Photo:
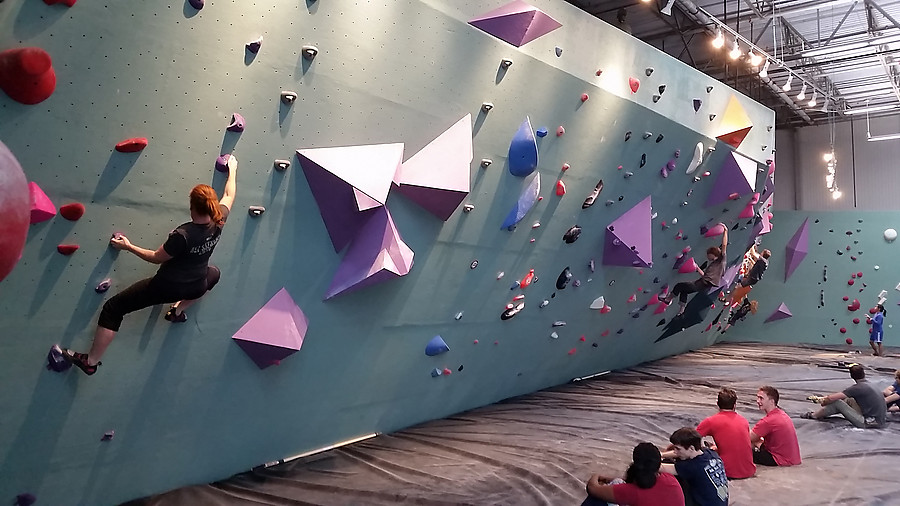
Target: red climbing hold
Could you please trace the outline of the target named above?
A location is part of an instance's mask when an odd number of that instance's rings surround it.
[[[443,373],[444,375],[448,375],[452,374],[452,371],[448,368],[444,368]]]
[[[840,327],[840,331],[842,334],[847,332],[846,328],[842,327],[841,329]]]
[[[863,277],[863,273],[862,272],[858,272],[856,275],[858,279],[859,278]]]
[[[566,187],[562,180],[558,180],[557,184],[556,185],[556,195],[559,196],[563,196],[566,192]]]
[[[50,5],[59,4],[63,4],[69,7],[73,7],[77,0],[43,0],[45,4]]]
[[[609,332],[608,328],[607,330],[606,330],[600,334],[602,335],[600,336],[604,337],[608,336]]]
[[[559,137],[565,134],[565,130],[563,126],[559,126],[557,129],[556,133],[557,137]]]
[[[519,285],[523,289],[529,286],[532,282],[534,278],[534,269],[530,269],[529,273],[522,279]]]
[[[42,49],[34,47],[12,49],[0,52],[0,88],[9,95],[12,99],[24,104],[31,105],[42,102],[52,94],[56,85],[56,76],[50,55]]]
[[[853,342],[852,338],[849,338],[849,337],[845,339],[846,344],[851,345],[853,344]]]
[[[587,93],[583,93],[581,96],[581,100],[582,102],[586,102],[589,98],[589,96]]]
[[[563,171],[567,171],[570,167],[571,166],[567,163],[563,163],[561,168]]]
[[[596,72],[596,76],[600,76],[601,75],[603,71],[602,69],[598,69]]]
[[[131,138],[120,142],[115,146],[115,150],[119,152],[131,153],[136,152],[142,151],[148,144],[148,140],[145,138]]]
[[[76,202],[59,207],[59,214],[69,221],[76,221],[84,215],[85,209],[84,205]]]
[[[569,350],[568,354],[571,355],[573,355],[578,351],[574,348],[573,348]]]
[[[600,309],[600,313],[603,314],[609,313],[611,311],[611,307],[607,305],[604,306],[604,307]]]
[[[632,93],[636,93],[638,90],[640,86],[640,82],[637,78],[632,77],[630,78],[629,79],[629,85],[632,92]]]
[[[856,278],[856,274],[855,273],[851,273],[851,278]]]
[[[849,299],[849,297],[847,296],[843,296],[843,301],[848,301]]]
[[[75,244],[62,244],[57,246],[58,252],[62,254],[67,256],[72,254],[79,249],[79,246]]]
[[[580,338],[581,343],[586,341],[586,338],[583,334]]]
[[[875,314],[877,313],[877,307],[873,307],[869,309],[869,313],[874,315]]]
[[[854,318],[853,321],[854,324],[859,324],[860,322],[859,318]]]
[[[853,279],[849,279],[851,280],[848,280],[847,284],[851,286],[854,284],[854,280]]]

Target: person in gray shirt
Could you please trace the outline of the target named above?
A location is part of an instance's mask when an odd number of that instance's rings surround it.
[[[849,368],[850,376],[856,383],[842,392],[832,393],[821,400],[822,408],[814,412],[808,412],[800,416],[803,418],[820,420],[835,414],[840,414],[858,428],[876,428],[881,427],[885,424],[886,412],[886,404],[883,397],[865,378],[865,371],[861,365],[855,364]]]

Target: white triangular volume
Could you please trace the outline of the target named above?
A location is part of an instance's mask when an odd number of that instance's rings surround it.
[[[757,168],[757,162],[735,152],[733,154],[736,162],[737,162],[746,181],[751,189],[755,188]]]
[[[600,296],[591,303],[590,308],[591,309],[596,309],[594,310],[602,309],[605,305],[605,300],[604,296]]]
[[[703,143],[698,142],[695,148],[694,156],[691,161],[686,170],[686,174],[690,174],[696,170],[702,162],[703,150]]]

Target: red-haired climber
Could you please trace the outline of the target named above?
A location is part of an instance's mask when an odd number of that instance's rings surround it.
[[[190,221],[181,225],[170,233],[167,240],[156,250],[145,249],[131,243],[125,235],[115,234],[109,242],[115,249],[128,251],[148,262],[161,265],[155,275],[137,282],[109,299],[103,306],[89,353],[80,353],[69,350],[63,350],[63,356],[89,376],[96,372],[103,354],[116,335],[125,314],[162,303],[174,303],[166,314],[165,319],[174,323],[187,321],[184,311],[215,286],[221,274],[217,267],[209,265],[209,260],[220,238],[222,230],[235,198],[238,160],[232,155],[227,162],[228,175],[223,198],[219,200],[214,189],[204,184],[197,185],[190,192]]]

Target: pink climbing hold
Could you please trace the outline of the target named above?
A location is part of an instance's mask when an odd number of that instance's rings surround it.
[[[847,306],[849,311],[855,311],[859,310],[861,305],[858,299],[854,299],[852,303],[851,304]]]
[[[567,171],[570,167],[571,166],[567,163],[563,163],[561,168],[563,171]]]
[[[601,337],[605,337],[609,335],[609,330],[607,329],[608,330],[603,330],[605,331],[601,333]]]
[[[69,204],[60,207],[59,210],[60,215],[64,218],[70,221],[76,221],[84,215],[85,209],[84,205],[80,203],[77,202]]]
[[[869,309],[869,313],[874,315],[875,314],[877,313],[877,307],[873,307]]]
[[[61,244],[57,246],[58,252],[62,254],[67,256],[72,254],[79,249],[79,246],[75,244]]]
[[[650,299],[648,302],[648,305],[654,305],[659,303],[660,302],[658,294],[654,294]]]
[[[8,275],[20,259],[27,238],[30,219],[30,187],[23,171],[13,153],[0,141],[0,217],[0,278],[0,282]],[[55,209],[50,203],[50,207],[55,213]]]
[[[557,129],[556,133],[557,137],[559,137],[565,134],[565,130],[563,126],[559,126]]]
[[[843,301],[848,301],[849,299],[849,297],[847,296],[843,296]]]
[[[444,368],[443,370],[443,374],[445,375],[449,375],[453,373],[452,372],[449,368]]]
[[[49,220],[56,215],[57,210],[52,202],[38,185],[34,182],[30,182],[28,185],[30,200],[30,223],[33,224]]]
[[[583,93],[581,96],[581,100],[582,102],[586,102],[589,98],[589,96],[587,93]]]
[[[856,274],[855,273],[851,273],[851,278],[856,278]]]
[[[740,198],[740,194],[735,192],[736,193],[733,193],[729,194],[728,198],[731,200],[737,200]]]
[[[854,318],[853,321],[854,324],[858,324],[860,323],[860,319],[858,318]]]
[[[0,52],[0,88],[15,101],[28,105],[37,104],[47,99],[55,90],[56,82],[56,76],[50,55],[41,48],[33,47],[27,47],[7,50]]]
[[[479,340],[477,339],[476,338],[473,342],[473,344],[479,344]]]
[[[841,327],[840,330],[841,333],[843,334],[847,332],[847,329],[843,327]]]
[[[863,273],[862,272],[858,272],[856,275],[858,279],[859,278],[863,277]]]
[[[556,186],[556,195],[559,196],[563,196],[566,192],[566,187],[563,181],[562,180],[558,180]]]
[[[609,313],[611,311],[611,307],[607,305],[603,305],[605,306],[600,309],[600,313],[603,314]]]
[[[698,267],[693,257],[689,257],[678,269],[679,273],[683,274],[696,272]]]
[[[715,225],[709,229],[707,231],[704,235],[706,237],[713,237],[721,235],[725,232],[725,226],[720,223]]]
[[[632,92],[632,93],[636,93],[638,90],[640,86],[640,82],[637,78],[631,77],[629,79],[629,85]]]
[[[131,153],[135,152],[139,152],[146,148],[148,144],[148,139],[140,137],[142,138],[132,138],[124,140],[115,145],[115,150],[118,152]]]
[[[586,341],[586,338],[583,334],[580,338],[581,343]]]
[[[573,348],[569,350],[568,355],[573,355],[577,352],[576,348]]]
[[[636,301],[637,300],[636,295],[637,294],[632,294],[627,300],[628,303],[632,303]]]
[[[77,0],[43,0],[45,4],[49,5],[62,4],[66,5],[68,7],[73,7]]]
[[[852,286],[854,284],[854,280],[853,279],[849,279],[847,282],[848,285]]]

